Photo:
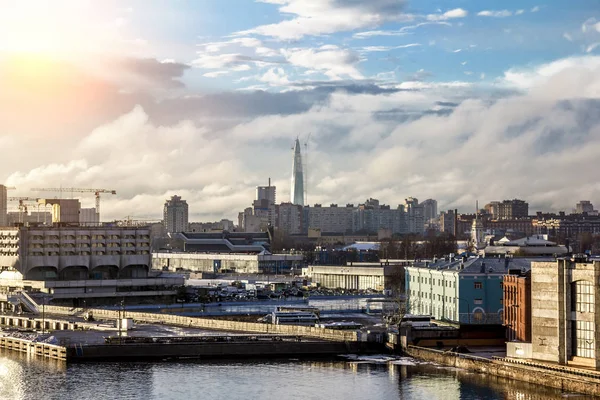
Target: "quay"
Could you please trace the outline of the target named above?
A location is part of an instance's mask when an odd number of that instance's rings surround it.
[[[566,392],[577,393],[596,396],[600,396],[600,371],[589,369],[562,366],[549,363],[527,361],[501,357],[482,357],[472,354],[458,353],[411,345],[403,349],[403,353],[416,359],[433,362],[438,364],[505,378],[516,380],[542,386],[552,387]]]
[[[207,359],[212,358],[271,358],[292,356],[296,358],[311,357],[330,357],[348,353],[367,354],[378,353],[384,350],[383,343],[367,341],[357,330],[342,330],[304,326],[231,321],[153,313],[127,312],[126,318],[135,322],[134,328],[130,330],[119,330],[114,323],[124,317],[118,310],[92,309],[86,310],[55,306],[46,306],[47,318],[0,315],[0,325],[3,329],[0,347],[48,358],[53,358],[71,362],[106,360],[116,360],[191,358]],[[96,322],[83,321],[83,315],[92,312]],[[49,333],[40,335],[40,331]]]

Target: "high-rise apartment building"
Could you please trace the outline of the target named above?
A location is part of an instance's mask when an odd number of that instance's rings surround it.
[[[269,177],[269,182],[268,186],[257,186],[256,191],[256,201],[266,200],[269,206],[276,203],[276,187],[271,185],[271,181]]]
[[[294,148],[293,171],[291,181],[291,186],[290,203],[297,205],[304,205],[304,178],[302,161],[301,150],[299,139],[296,139]]]
[[[331,233],[335,232],[340,233],[347,233],[353,231],[353,213],[356,208],[353,204],[349,204],[340,207],[336,204],[332,204],[328,207],[324,207],[319,204],[315,204],[314,207],[308,207],[308,228],[313,229],[318,229],[323,233],[327,232]]]
[[[7,218],[7,190],[6,186],[2,185],[0,185],[0,226],[7,226],[8,223]]]
[[[522,200],[516,199],[511,200],[505,200],[498,205],[498,219],[511,219],[528,218],[528,203]]]
[[[424,209],[423,205],[419,203],[417,198],[410,197],[405,200],[405,207],[408,226],[408,232],[415,233],[423,233],[425,229]]]
[[[421,204],[423,207],[423,213],[426,224],[427,223],[434,219],[438,217],[438,212],[437,201],[433,199],[426,199],[428,200],[424,200]]]
[[[588,200],[582,200],[576,204],[575,213],[577,214],[581,214],[586,213],[589,215],[598,215],[598,211],[593,209],[595,208],[594,207],[592,203]]]
[[[171,197],[171,199],[166,201],[164,205],[164,224],[168,233],[186,232],[188,225],[188,203],[180,197],[175,195]]]

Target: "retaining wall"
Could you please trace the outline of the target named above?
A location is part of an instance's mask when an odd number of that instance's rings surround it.
[[[312,327],[291,325],[279,325],[221,320],[193,317],[152,313],[134,312],[126,311],[125,317],[134,319],[136,321],[147,323],[156,323],[224,331],[230,331],[253,332],[269,334],[277,334],[294,335],[336,341],[358,341],[358,333],[355,331],[349,331],[326,329]],[[46,306],[46,312],[54,314],[71,316],[81,314],[84,310],[57,306]],[[89,309],[85,311],[91,311],[96,319],[118,319],[120,312],[116,310],[94,309]]]
[[[415,358],[435,362],[441,364],[506,378],[527,382],[533,384],[552,387],[568,392],[574,392],[600,396],[600,376],[594,377],[594,373],[587,374],[581,370],[564,368],[559,366],[555,368],[537,363],[520,364],[496,359],[489,359],[463,354],[442,351],[409,345],[405,352]]]
[[[26,353],[48,358],[63,360],[67,360],[67,351],[66,347],[48,344],[44,343],[32,342],[28,340],[9,337],[0,337],[0,347],[12,350]]]

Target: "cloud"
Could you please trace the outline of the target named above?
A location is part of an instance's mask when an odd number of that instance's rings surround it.
[[[569,41],[573,41],[573,37],[568,33],[564,32],[566,33],[563,33],[563,37],[567,40]]]
[[[257,80],[267,83],[272,86],[289,86],[290,82],[286,73],[282,68],[271,68]]]
[[[526,11],[523,9],[519,9],[515,11],[515,15],[520,15],[524,13]]]
[[[422,45],[419,43],[411,43],[409,44],[402,45],[396,46],[369,46],[361,47],[360,50],[362,52],[385,52],[397,49],[409,48],[414,47],[418,47]]]
[[[486,10],[478,12],[478,16],[490,17],[494,17],[499,18],[512,16],[514,14],[510,11],[505,9],[506,10]]]
[[[431,25],[435,25],[452,26],[450,23],[442,21],[432,21],[428,22],[422,22],[414,25],[403,27],[398,30],[386,30],[366,31],[355,33],[352,38],[359,39],[364,39],[373,37],[378,36],[402,36],[410,34],[412,30],[425,26]]]
[[[590,53],[594,51],[594,50],[600,46],[600,42],[597,42],[592,44],[586,47],[586,53]]]
[[[209,54],[205,53],[200,55],[190,63],[194,68],[207,69],[219,69],[217,70],[229,69],[233,71],[244,71],[250,69],[249,64],[259,64],[263,65],[268,64],[280,63],[283,61],[249,56],[237,53]]]
[[[528,69],[510,69],[504,73],[503,84],[523,90],[528,90],[540,95],[550,95],[555,99],[570,98],[596,98],[600,96],[600,83],[597,79],[600,75],[600,56],[581,56],[562,59]],[[556,90],[550,94],[540,92],[539,87]],[[589,80],[589,84],[584,84],[584,80]]]
[[[320,71],[332,79],[339,79],[342,77],[349,77],[355,79],[363,79],[362,74],[356,69],[356,65],[360,60],[359,55],[352,50],[339,48],[332,45],[326,45],[319,48],[299,48],[282,50],[283,55],[290,64],[312,70]]]
[[[535,6],[531,8],[530,12],[534,13],[540,11],[540,6]]]
[[[368,27],[375,27],[387,22],[408,22],[414,19],[412,15],[404,13],[405,2],[401,0],[372,0],[368,1],[348,0],[269,0],[261,2],[279,5],[280,14],[295,16],[293,18],[276,23],[259,26],[245,31],[237,32],[238,36],[257,35],[273,37],[282,40],[297,40],[305,36],[312,36],[329,34]]]
[[[589,18],[589,19],[585,21],[582,25],[582,32],[586,33],[587,32],[594,32],[592,33],[600,32],[600,22],[599,22],[594,18]]]
[[[441,21],[451,19],[459,18],[463,18],[467,16],[469,12],[465,10],[460,8],[456,8],[445,12],[442,14],[430,14],[426,16],[427,20],[432,21]]]
[[[3,90],[0,94],[0,143],[5,151],[0,169],[0,181],[13,185],[26,196],[28,188],[41,185],[52,186],[111,187],[119,194],[103,199],[103,216],[109,220],[135,214],[160,218],[165,198],[179,193],[190,203],[191,220],[232,219],[253,200],[256,186],[272,176],[280,201],[288,200],[291,157],[289,146],[299,133],[312,132],[308,174],[310,203],[356,203],[372,196],[395,206],[408,196],[438,199],[441,209],[457,208],[470,209],[475,199],[526,198],[534,210],[569,210],[578,198],[597,198],[600,194],[593,167],[600,149],[600,57],[586,56],[557,60],[543,65],[508,70],[501,81],[483,83],[423,81],[428,74],[421,70],[422,80],[394,82],[392,73],[373,79],[355,79],[347,73],[336,74],[349,80],[292,82],[288,85],[304,89],[280,93],[258,91],[195,94],[174,92],[166,98],[142,93],[120,93],[121,78],[107,81],[64,66],[50,74],[53,80],[33,81],[34,76],[0,75]],[[314,71],[315,53],[347,51],[353,56],[345,63],[355,68],[361,58],[349,50],[330,46],[323,49],[289,49]],[[178,76],[178,70],[147,72],[144,67],[125,68],[114,75],[138,75],[154,81],[150,87]],[[262,75],[264,86],[285,80],[291,67],[306,68],[290,62],[290,66],[270,66]],[[323,73],[340,68],[336,56],[331,66],[318,71]],[[93,206],[94,198],[83,196],[84,206]],[[35,87],[35,97],[19,98]],[[13,113],[20,117],[17,125]]]

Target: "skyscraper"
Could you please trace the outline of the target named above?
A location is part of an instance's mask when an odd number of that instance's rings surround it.
[[[2,185],[0,185],[0,226],[6,226],[8,225],[7,216],[7,190],[6,186]]]
[[[269,177],[269,186],[257,186],[256,191],[256,200],[260,201],[263,200],[267,200],[268,204],[271,205],[276,203],[276,187],[271,185],[271,180]]]
[[[172,196],[171,199],[166,201],[164,205],[164,224],[167,231],[169,233],[185,232],[188,228],[188,205],[186,201],[182,200],[180,196]]]
[[[297,138],[295,142],[294,149],[293,172],[292,172],[290,200],[292,204],[299,205],[304,205],[304,181],[302,161],[301,151],[299,139]]]

